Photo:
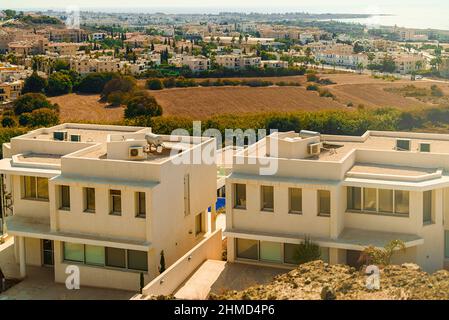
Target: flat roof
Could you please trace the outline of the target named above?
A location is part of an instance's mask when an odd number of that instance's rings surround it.
[[[50,154],[36,153],[30,153],[28,154],[22,154],[17,156],[17,160],[21,162],[32,163],[40,163],[51,164],[60,165],[61,161],[61,155]]]
[[[323,147],[319,155],[302,158],[291,158],[294,159],[301,159],[323,161],[339,161],[343,159],[355,149],[375,150],[384,151],[392,151],[396,150],[396,140],[401,139],[410,140],[410,151],[415,152],[419,151],[419,147],[420,143],[429,143],[430,147],[431,153],[449,154],[449,135],[439,134],[427,134],[411,133],[411,134],[400,132],[377,132],[368,132],[366,137],[330,135],[322,135],[321,140]],[[246,149],[244,155],[260,157],[266,157],[267,153],[266,145],[262,141]],[[291,132],[291,135],[284,138],[293,138],[299,135]]]

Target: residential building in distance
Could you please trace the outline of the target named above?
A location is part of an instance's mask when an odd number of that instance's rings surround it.
[[[321,258],[333,264],[340,263],[357,266],[360,253],[367,246],[383,247],[392,240],[402,240],[406,247],[405,252],[397,252],[392,263],[415,262],[429,273],[449,266],[449,195],[449,134],[368,131],[362,136],[321,135],[315,132],[300,132],[274,133],[234,155],[232,174],[226,179],[226,216],[227,260],[290,267],[295,267],[295,253],[299,243],[309,237],[321,247]]]
[[[227,55],[217,55],[215,58],[218,65],[225,68],[237,70],[242,69],[253,67],[261,67],[261,58],[256,56],[251,56],[235,54],[229,54]]]
[[[261,63],[264,68],[270,68],[277,69],[284,68],[288,68],[288,61],[276,60],[262,60]]]
[[[331,65],[341,66],[353,68],[357,68],[357,66],[362,65],[365,67],[367,66],[369,62],[367,54],[361,53],[357,53],[341,51],[326,50],[324,51],[319,51],[315,53],[315,57],[317,61],[322,61],[326,64]]]
[[[19,263],[21,276],[26,276],[27,266],[53,266],[55,282],[64,283],[66,279],[66,266],[77,265],[81,272],[81,286],[105,287],[137,291],[140,286],[140,274],[144,273],[145,284],[158,275],[162,250],[168,267],[202,240],[210,232],[208,207],[215,205],[217,184],[217,167],[214,161],[194,163],[195,154],[206,151],[214,158],[215,140],[210,138],[153,135],[150,128],[119,126],[74,124],[64,124],[49,128],[42,128],[14,138],[3,146],[4,159],[0,160],[0,170],[9,200],[6,221],[8,234],[14,237],[16,258]]]
[[[13,101],[18,98],[21,94],[23,86],[23,80],[15,80],[17,81],[9,82],[0,82],[0,104],[8,103]]]
[[[191,71],[196,72],[200,72],[208,70],[210,67],[210,59],[203,56],[194,56],[182,55],[181,58],[181,64],[184,65],[188,66]]]

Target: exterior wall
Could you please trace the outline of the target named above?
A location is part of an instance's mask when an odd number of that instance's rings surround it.
[[[143,295],[170,295],[184,282],[189,275],[205,261],[209,259],[217,260],[221,260],[222,238],[222,234],[221,230],[218,230],[203,240],[196,246],[173,264],[163,273],[151,281],[143,290]]]
[[[42,258],[42,246],[41,239],[33,238],[25,238],[25,243],[26,259],[27,265],[38,266],[42,266],[43,263]]]
[[[49,201],[39,200],[31,200],[22,198],[22,176],[13,175],[12,178],[13,194],[14,214],[20,216],[39,219],[45,220],[49,221],[50,217],[49,210],[50,208]]]
[[[76,264],[71,262],[70,265],[77,265],[80,270],[80,286],[101,287],[135,291],[139,291],[140,287],[140,272],[136,271],[128,271],[111,268],[89,266]],[[64,272],[69,264],[63,261],[62,244],[60,241],[54,241],[54,256],[55,264],[54,268],[55,272],[55,282],[60,283],[64,283],[68,275]],[[145,283],[149,282],[150,277],[154,277],[155,275],[144,274],[144,279]],[[150,253],[148,255],[149,260],[153,258]]]

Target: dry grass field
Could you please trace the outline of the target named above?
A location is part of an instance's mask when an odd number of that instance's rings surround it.
[[[165,115],[187,116],[198,119],[203,119],[213,115],[224,114],[237,114],[270,111],[288,111],[336,109],[352,110],[361,105],[369,108],[374,107],[397,107],[403,109],[436,106],[430,102],[424,102],[415,98],[405,97],[399,93],[386,91],[385,89],[395,87],[400,88],[408,84],[429,88],[433,83],[442,89],[445,95],[449,95],[449,83],[399,80],[391,82],[380,79],[375,79],[368,75],[348,74],[326,74],[321,78],[329,78],[337,84],[324,86],[335,95],[337,99],[319,97],[317,92],[306,90],[306,76],[263,78],[274,82],[283,81],[301,82],[301,87],[211,87],[177,88],[151,92],[163,108]],[[50,99],[61,106],[61,117],[63,121],[98,121],[109,122],[120,121],[123,116],[123,108],[110,108],[105,104],[98,101],[99,95],[84,95],[71,94]],[[141,80],[138,85],[143,86],[145,82]],[[349,102],[353,107],[348,109]]]
[[[59,104],[60,108],[60,112],[61,122],[76,122],[80,121],[99,122],[117,122],[123,120],[124,111],[124,107],[110,107],[105,103],[99,102],[99,95],[82,95],[73,93],[67,95],[50,98],[51,102]]]

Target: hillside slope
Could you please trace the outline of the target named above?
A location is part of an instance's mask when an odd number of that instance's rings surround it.
[[[266,285],[253,286],[242,291],[232,291],[219,295],[211,295],[209,299],[235,299],[239,300],[272,299],[277,299],[281,300],[288,299],[300,300],[307,299],[367,300],[376,299],[388,300],[393,299],[423,299],[427,300],[440,299],[449,299],[449,272],[443,269],[431,275],[420,270],[418,266],[413,264],[404,264],[400,266],[395,265],[389,266],[381,270],[380,279],[380,290],[368,290],[365,285],[367,276],[362,272],[345,265],[330,265],[321,261],[315,261],[300,266],[289,272],[276,277],[272,282]]]

